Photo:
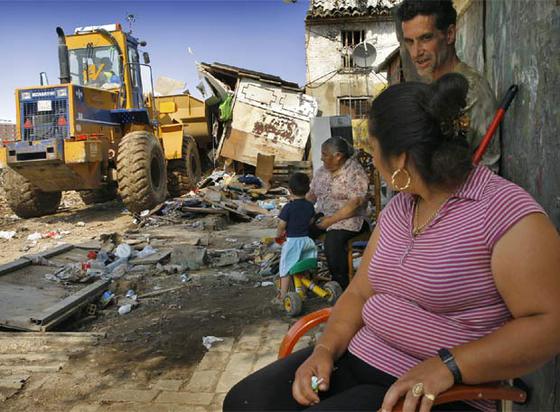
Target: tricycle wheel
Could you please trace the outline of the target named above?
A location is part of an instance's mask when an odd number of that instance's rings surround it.
[[[294,292],[288,292],[285,297],[283,301],[285,312],[290,316],[296,316],[301,313],[303,307],[303,303],[302,299],[298,293]]]
[[[328,295],[327,297],[327,301],[329,305],[334,305],[342,293],[342,289],[338,282],[334,281],[330,281],[325,284],[323,288],[327,291]]]

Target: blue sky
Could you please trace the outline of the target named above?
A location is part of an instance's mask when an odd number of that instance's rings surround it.
[[[14,90],[19,87],[39,85],[39,72],[46,71],[51,85],[58,82],[57,36],[54,29],[61,25],[67,34],[73,33],[75,27],[120,22],[124,28],[129,28],[125,17],[130,13],[134,14],[133,35],[149,43],[144,50],[149,52],[154,78],[161,75],[184,81],[193,95],[199,95],[195,87],[199,80],[195,67],[194,61],[219,62],[273,74],[301,85],[305,84],[305,69],[304,22],[309,0],[299,0],[294,4],[287,4],[281,0],[181,0],[167,1],[147,0],[125,1],[54,1],[0,0],[0,36],[3,54],[0,66],[0,119],[15,120],[15,107]],[[187,47],[191,48],[195,55],[187,54]]]

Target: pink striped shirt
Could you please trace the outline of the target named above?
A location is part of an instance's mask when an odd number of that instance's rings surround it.
[[[415,238],[412,234],[414,196],[404,193],[397,194],[384,209],[379,221],[380,235],[376,252],[370,263],[368,276],[375,293],[365,304],[362,313],[364,325],[351,341],[349,350],[367,363],[396,377],[400,376],[421,361],[437,355],[437,350],[444,347],[449,348],[478,339],[496,330],[512,317],[496,287],[491,268],[491,257],[494,246],[504,233],[522,218],[531,213],[545,213],[530,195],[518,186],[496,175],[484,166],[478,166],[473,170],[464,184],[445,204],[436,218]],[[492,402],[477,401],[471,404],[484,411],[496,410]]]

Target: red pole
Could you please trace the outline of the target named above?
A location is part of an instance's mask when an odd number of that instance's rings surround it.
[[[491,141],[499,125],[503,119],[505,113],[509,107],[518,90],[518,86],[515,85],[510,86],[499,107],[487,131],[480,144],[476,150],[473,156],[473,162],[475,165],[479,163],[483,155]]]

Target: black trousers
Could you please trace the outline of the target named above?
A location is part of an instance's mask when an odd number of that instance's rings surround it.
[[[373,412],[381,407],[385,393],[391,384],[395,382],[395,378],[367,364],[347,351],[336,363],[331,378],[329,391],[319,393],[321,400],[319,404],[309,407],[300,405],[293,399],[291,389],[296,370],[302,362],[310,356],[313,348],[308,348],[297,352],[284,359],[277,361],[254,373],[237,384],[231,389],[224,400],[223,407],[223,412],[252,411],[363,411]],[[463,402],[456,402],[432,408],[433,411],[477,411]]]
[[[369,228],[368,224],[364,222],[359,232],[344,230],[332,230],[319,233],[310,229],[311,238],[312,236],[318,237],[321,233],[325,233],[324,246],[328,269],[331,274],[333,280],[338,282],[343,289],[346,289],[349,283],[349,279],[348,274],[349,270],[347,252],[348,254],[347,242],[352,238],[362,233],[367,232]]]

